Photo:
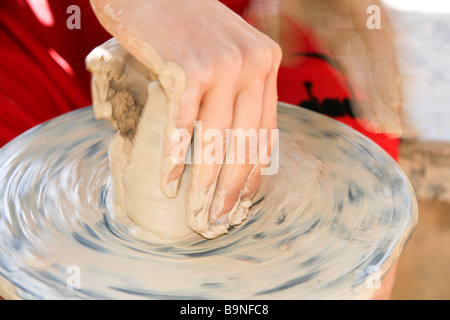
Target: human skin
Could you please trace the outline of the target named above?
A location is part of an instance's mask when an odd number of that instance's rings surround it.
[[[256,29],[215,0],[138,0],[133,2],[122,0],[90,0],[101,23],[126,49],[143,62],[148,61],[149,53],[135,41],[128,41],[133,37],[155,49],[164,60],[176,63],[184,70],[185,90],[179,101],[177,111],[166,129],[168,135],[176,129],[186,129],[192,136],[195,121],[202,121],[203,130],[218,129],[225,135],[225,129],[276,129],[276,77],[283,50],[283,63],[288,66],[296,42],[289,37],[290,20],[306,26],[316,34],[324,49],[331,54],[350,79],[367,96],[352,105],[355,115],[369,131],[389,133],[397,136],[402,133],[399,115],[400,103],[400,81],[395,59],[392,29],[380,2],[368,0],[321,0],[317,1],[299,0],[253,0],[245,17]],[[211,164],[203,163],[194,165],[187,201],[201,202],[210,186],[217,182],[215,195],[210,207],[210,220],[214,221],[231,210],[240,199],[248,198],[258,187],[260,179],[260,166],[233,164]],[[171,165],[166,162],[163,183],[167,186],[164,193],[169,197],[175,197],[184,168],[183,164]],[[368,18],[367,7],[377,5],[381,10],[381,29],[369,29],[366,23]],[[162,154],[170,155],[170,144],[164,144]],[[264,34],[269,35],[280,43],[281,47]],[[208,142],[204,142],[202,148],[208,148]],[[148,66],[151,70],[154,66],[149,62]],[[286,15],[293,19],[282,19]]]
[[[168,135],[177,129],[185,129],[192,135],[194,131],[194,121],[201,121],[203,130],[218,129],[225,135],[227,129],[268,129],[275,129],[277,125],[277,92],[276,88],[277,74],[282,55],[281,50],[275,41],[253,27],[218,1],[202,0],[138,0],[134,1],[118,0],[91,0],[94,11],[102,25],[133,55],[151,69],[159,73],[158,67],[149,56],[150,50],[143,43],[151,46],[163,60],[172,62],[181,67],[184,72],[184,91],[179,100],[175,111],[167,121],[169,128],[164,129]],[[215,221],[233,209],[240,199],[248,198],[254,193],[260,182],[261,164],[214,163],[210,164],[204,162],[193,165],[190,186],[187,193],[187,208],[194,208],[189,202],[201,203],[211,186],[216,183],[215,193],[209,211],[210,221]],[[170,169],[163,174],[163,182],[167,187],[164,193],[169,197],[175,197],[184,168],[184,164],[172,165],[166,161],[163,166]],[[163,144],[163,157],[169,155],[171,144]],[[248,141],[245,146],[250,149],[250,144],[258,144],[258,141]],[[203,148],[207,147],[210,142],[204,141]],[[271,140],[266,149],[271,150]],[[227,144],[223,144],[225,155]]]
[[[394,43],[394,33],[391,27],[388,14],[379,0],[375,0],[274,0],[279,2],[281,16],[288,16],[293,19],[282,19],[280,43],[283,49],[284,57],[284,63],[289,64],[295,43],[289,36],[290,20],[305,26],[313,32],[327,54],[332,56],[351,82],[366,96],[352,105],[353,112],[365,128],[372,132],[383,133],[397,137],[401,135],[402,131],[400,115],[401,101],[401,79],[397,65]],[[379,28],[368,28],[368,21],[373,13],[370,8],[378,8]],[[270,0],[254,0],[257,2]]]

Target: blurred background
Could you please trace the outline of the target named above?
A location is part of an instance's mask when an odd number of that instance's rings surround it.
[[[395,33],[399,67],[403,76],[403,84],[404,98],[402,106],[402,117],[404,129],[404,136],[401,142],[400,157],[400,164],[412,182],[419,202],[419,224],[408,242],[400,259],[392,299],[450,299],[450,99],[448,94],[450,90],[450,0],[384,0]]]

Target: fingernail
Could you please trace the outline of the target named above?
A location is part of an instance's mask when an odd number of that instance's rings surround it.
[[[172,162],[170,157],[166,157],[162,163],[161,166],[160,187],[165,196],[169,198],[173,198],[177,197],[182,175],[185,168],[185,164],[175,164]]]
[[[186,204],[186,217],[188,226],[196,232],[201,233],[208,231],[210,221],[209,218],[209,210],[212,199],[214,192],[214,188],[210,187],[209,189],[205,190],[192,189],[190,188],[187,193]]]
[[[165,196],[171,199],[176,198],[178,194],[178,191],[180,183],[180,179],[176,179],[169,182],[170,183],[165,183],[161,184],[161,190]]]
[[[229,220],[228,222],[228,214],[225,214],[221,216],[217,219],[216,224],[228,224]]]
[[[160,188],[162,193],[168,198],[172,199],[177,197],[180,183],[180,179],[179,178],[177,179],[171,178],[171,173],[167,174],[163,167],[162,170],[160,178]]]
[[[210,211],[210,220],[214,224],[225,224],[231,226],[240,224],[247,216],[250,208],[252,204],[251,200],[247,198],[245,199],[238,198],[238,200],[234,204],[231,210],[227,211],[228,212],[223,212],[223,205],[215,207],[211,206],[212,211]]]
[[[171,138],[165,137],[164,144],[163,153],[160,170],[160,184],[162,192],[169,198],[175,198],[178,194],[182,174],[185,168],[186,160],[190,144],[190,136],[188,131],[183,129],[176,129],[172,131]]]
[[[209,211],[209,219],[212,224],[220,223],[219,220],[224,221],[225,220],[220,220],[224,215],[226,216],[228,215],[223,214],[223,210],[225,203],[226,190],[216,190]]]

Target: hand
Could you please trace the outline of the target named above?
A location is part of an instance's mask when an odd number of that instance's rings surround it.
[[[222,139],[226,138],[226,129],[255,129],[275,129],[277,121],[277,93],[276,88],[277,72],[281,59],[281,48],[268,37],[251,26],[219,2],[214,0],[137,0],[133,1],[119,0],[90,0],[95,12],[101,23],[121,44],[128,51],[157,75],[164,89],[175,98],[168,113],[162,152],[163,156],[161,189],[169,197],[175,197],[185,165],[172,163],[171,154],[175,144],[170,141],[172,133],[178,129],[187,130],[192,136],[194,132],[194,121],[201,121],[203,133],[209,129],[218,129],[222,134]],[[207,213],[210,224],[229,219],[227,215],[242,200],[250,198],[259,185],[262,164],[209,163],[201,162],[193,165],[192,178],[187,197],[187,216],[194,217],[201,212]],[[258,141],[246,141],[246,148],[252,149]],[[215,142],[203,140],[203,150]],[[229,151],[223,143],[224,155]],[[271,150],[270,140],[266,149]]]
[[[366,95],[366,99],[359,99],[353,106],[353,111],[367,129],[374,132],[390,133],[398,136],[402,131],[399,117],[400,101],[400,80],[395,59],[393,40],[393,34],[387,16],[380,1],[374,0],[253,0],[251,8],[247,14],[247,19],[253,22],[259,28],[279,41],[284,53],[282,65],[289,66],[290,62],[295,60],[294,54],[300,50],[298,41],[291,33],[292,22],[308,28],[317,36],[320,45],[336,60],[338,65],[344,72],[352,84]],[[380,7],[381,29],[368,29],[367,21],[371,14],[366,11],[371,4]]]

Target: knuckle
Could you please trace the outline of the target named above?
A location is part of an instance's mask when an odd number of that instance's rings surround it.
[[[231,64],[235,64],[239,66],[242,64],[243,59],[242,52],[238,47],[234,46],[230,46],[224,51],[224,55],[222,57],[223,60]]]
[[[273,42],[272,48],[274,64],[275,64],[278,68],[281,63],[283,55],[281,47],[277,43]]]
[[[205,55],[193,62],[189,70],[189,73],[196,82],[201,85],[206,85],[212,82],[219,81],[225,79],[230,80],[237,79],[242,69],[244,59],[241,50],[236,46],[230,45],[222,47],[220,51],[216,51]]]
[[[215,68],[213,64],[209,61],[205,61],[204,63],[196,62],[191,70],[190,70],[189,74],[198,85],[203,86],[210,82],[213,77]]]
[[[213,65],[207,61],[200,63],[200,61],[196,61],[191,63],[185,67],[186,81],[187,81],[186,85],[188,89],[187,91],[191,92],[191,95],[198,95],[208,87],[214,77],[215,70]]]
[[[264,40],[253,41],[243,46],[238,46],[234,44],[223,46],[219,53],[215,52],[212,54],[206,54],[200,58],[192,59],[186,71],[191,79],[197,84],[204,85],[213,82],[215,78],[224,78],[237,80],[244,71],[253,74],[258,74],[263,75],[267,74],[272,70],[280,65],[282,57],[282,51],[279,45],[273,41],[264,39]]]
[[[217,62],[220,66],[220,71],[224,72],[230,76],[237,78],[241,70],[243,65],[244,59],[242,52],[238,47],[234,46],[230,46],[223,50]]]
[[[256,46],[251,49],[250,48],[249,57],[250,61],[254,61],[256,63],[261,64],[265,64],[269,62],[272,58],[272,53],[268,45],[260,45]]]
[[[246,62],[248,63],[248,67],[253,73],[258,71],[264,74],[269,73],[273,68],[275,64],[278,65],[281,60],[281,50],[275,42],[271,41],[262,41],[260,43],[247,48],[246,51]]]

